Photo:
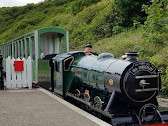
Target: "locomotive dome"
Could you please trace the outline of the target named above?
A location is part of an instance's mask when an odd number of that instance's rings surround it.
[[[103,53],[99,54],[97,58],[98,60],[105,59],[114,58],[114,55],[110,53]]]

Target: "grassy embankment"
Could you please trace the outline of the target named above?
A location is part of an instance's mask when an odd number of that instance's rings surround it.
[[[163,70],[163,77],[162,75],[164,94],[168,94],[168,55],[168,45],[167,47],[168,39],[168,32],[163,32],[158,34],[161,39],[161,43],[156,43],[160,38],[155,37],[155,35],[151,36],[145,32],[143,23],[141,17],[142,14],[138,15],[132,11],[127,9],[132,9],[137,10],[137,7],[131,6],[130,8],[126,8],[124,13],[122,12],[122,8],[118,8],[114,1],[118,1],[119,5],[122,5],[123,0],[73,0],[69,1],[65,0],[56,0],[54,1],[47,1],[37,4],[29,4],[23,7],[11,7],[0,8],[0,43],[2,43],[21,35],[39,28],[44,27],[53,26],[67,29],[70,33],[70,50],[83,50],[83,46],[88,43],[93,44],[93,51],[98,53],[107,52],[114,53],[115,57],[119,58],[126,52],[131,51],[135,51],[139,52],[139,59],[144,60],[148,60],[155,64],[158,68]],[[135,19],[141,19],[141,25],[137,24],[138,28],[132,27]],[[158,16],[154,15],[151,19],[149,17],[148,23],[152,22],[152,19]],[[125,22],[130,24],[130,26],[125,27],[124,24]],[[149,35],[148,39],[144,39],[144,35]],[[156,21],[164,16],[161,11],[161,16]],[[130,18],[125,14],[132,14]],[[131,2],[131,0],[127,0],[128,3]],[[156,8],[158,6],[153,6]],[[135,5],[137,4],[135,1]]]

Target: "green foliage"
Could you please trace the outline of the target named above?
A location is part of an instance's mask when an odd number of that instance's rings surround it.
[[[99,2],[96,4],[94,4],[84,9],[73,17],[70,21],[66,26],[66,28],[68,28],[71,34],[71,36],[70,41],[74,41],[73,42],[70,46],[75,48],[76,46],[80,46],[81,44],[94,43],[101,38],[108,37],[109,37],[112,35],[113,31],[113,26],[118,25],[122,22],[122,18],[119,11],[116,8],[113,4],[113,1],[108,1],[104,0],[100,2]],[[65,27],[64,25],[63,27]]]
[[[168,67],[167,69],[166,67],[164,72],[166,73],[162,74],[162,95],[167,96],[168,96]]]
[[[168,84],[162,84],[162,95],[167,96],[168,96]],[[168,73],[167,72],[167,74],[168,74]],[[168,77],[167,76],[167,78],[168,78]]]
[[[140,37],[141,37],[139,33],[141,32],[137,30],[135,31],[134,29],[130,29],[126,30],[127,29],[123,30],[123,32],[112,37],[100,40],[95,44],[94,45],[93,51],[100,53],[103,52],[108,52],[113,53],[115,57],[120,58],[125,52],[134,51],[138,51],[139,53],[139,49],[135,47],[141,46],[140,45],[140,43],[139,43],[141,39]]]
[[[120,26],[114,26],[113,28],[113,32],[116,34],[121,33],[123,31],[124,27]]]
[[[166,48],[161,49],[160,53],[158,50],[158,53],[150,58],[150,60],[157,68],[162,70],[161,77],[162,75],[162,94],[164,95],[168,95],[168,47],[164,47]]]
[[[162,79],[162,95],[168,95],[168,49],[167,45],[168,39],[168,8],[167,10],[168,5],[168,1],[160,0],[162,1],[154,0],[152,4],[150,5],[144,5],[143,7],[148,15],[147,20],[145,23],[143,37],[146,42],[146,44],[154,44],[159,49],[153,48],[150,46],[149,45],[149,50],[155,50],[150,54],[152,54],[150,58],[149,59],[158,69],[162,69],[161,77]]]
[[[168,74],[168,55],[168,45],[167,47],[168,39],[168,27],[167,23],[168,19],[167,4],[167,0],[161,0],[161,2],[155,1],[152,4],[144,6],[145,13],[144,11],[143,13],[141,7],[144,3],[148,4],[149,0],[106,0],[46,0],[45,2],[41,2],[37,4],[29,4],[25,6],[21,7],[6,7],[0,8],[0,43],[4,42],[28,32],[42,27],[47,27],[51,26],[63,28],[69,30],[70,36],[70,50],[83,50],[83,46],[88,43],[93,44],[93,51],[100,53],[105,52],[109,52],[114,53],[115,57],[119,58],[126,52],[131,51],[135,51],[139,52],[139,59],[144,60],[149,60],[157,66],[157,68],[163,69],[162,77],[163,85],[163,90],[164,94],[167,94]],[[144,26],[141,25],[146,18],[146,14],[148,16]],[[133,25],[133,28],[126,28],[123,26],[130,26]],[[144,39],[141,38],[141,34],[143,34]]]
[[[103,19],[104,19],[100,25],[98,25],[95,32],[97,36],[99,36],[101,38],[106,37],[110,37],[112,34],[114,30],[113,28],[116,26],[117,26],[123,23],[123,18],[120,12],[116,7],[117,6],[111,5],[113,6],[109,8],[109,12],[108,13],[104,15]]]
[[[138,22],[142,22],[144,21],[146,16],[145,13],[141,11],[142,5],[149,2],[151,0],[115,0],[115,3],[117,7],[121,12],[125,20],[124,21],[122,24],[122,26],[132,26],[133,22],[133,20],[140,21]]]
[[[146,27],[147,32],[152,33],[157,32],[161,33],[165,32],[166,29],[165,28],[166,24],[167,26],[168,21],[166,20],[168,15],[167,16],[168,12],[167,14],[167,8],[163,8],[163,6],[162,8],[163,4],[157,0],[155,0],[152,5],[149,6],[147,5],[142,6],[144,7],[145,11],[148,15],[147,17],[147,21],[145,22],[146,26],[145,29]]]
[[[148,34],[143,34],[143,38],[144,36],[146,40],[146,42],[149,42],[157,44],[163,44],[164,40],[163,42],[161,34],[157,33],[146,33]]]
[[[167,63],[168,55],[168,48],[167,47],[162,49],[160,49],[162,50],[155,55],[150,58],[150,61],[156,65],[158,67],[163,69],[164,68],[167,66],[168,66],[168,61]]]
[[[100,1],[101,0],[76,0],[74,1],[73,1],[70,7],[72,13],[75,15],[81,11],[86,7],[94,3],[96,3]]]
[[[144,36],[147,42],[159,43],[163,43],[164,41],[163,35],[166,33],[168,33],[168,28],[165,27],[168,25],[168,10],[166,6],[168,5],[168,2],[167,2],[163,0],[159,1],[160,0],[154,0],[152,4],[153,5],[144,5],[143,8],[144,8],[146,13],[148,14],[147,19],[147,21],[145,23],[145,32],[143,36]]]
[[[141,22],[134,20],[133,21],[133,27],[136,28],[140,27],[141,26]]]

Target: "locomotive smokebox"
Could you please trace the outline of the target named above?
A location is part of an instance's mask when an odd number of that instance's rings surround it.
[[[124,60],[133,62],[139,60],[138,58],[138,54],[140,53],[137,52],[128,52],[124,54],[127,55],[127,58]]]

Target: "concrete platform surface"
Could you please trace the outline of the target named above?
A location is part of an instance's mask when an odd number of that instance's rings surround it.
[[[100,126],[110,126],[110,125],[78,108],[47,91],[43,89],[31,89],[33,90],[25,89],[20,89],[18,90],[8,90],[0,91],[0,126]]]

